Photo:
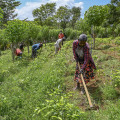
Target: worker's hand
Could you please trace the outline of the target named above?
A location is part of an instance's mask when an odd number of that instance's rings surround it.
[[[76,62],[76,70],[79,70],[78,62]]]
[[[83,74],[83,69],[80,69],[80,74]]]

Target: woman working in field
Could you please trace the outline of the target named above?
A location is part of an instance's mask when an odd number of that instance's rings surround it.
[[[82,82],[80,77],[79,79],[79,74],[81,74],[82,73],[86,84],[87,83],[91,80],[89,79],[93,79],[94,77],[93,69],[96,69],[96,67],[93,60],[89,50],[89,46],[87,42],[86,43],[87,39],[87,36],[85,34],[81,34],[79,37],[79,39],[74,41],[73,44],[73,51],[74,57],[76,61],[76,70],[75,74],[74,79],[77,83],[76,89],[80,89],[80,85]],[[81,86],[81,90],[82,94],[84,92],[84,88],[82,87]],[[81,69],[79,71],[78,62],[79,64]]]

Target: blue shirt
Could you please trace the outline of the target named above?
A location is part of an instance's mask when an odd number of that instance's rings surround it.
[[[32,47],[32,49],[36,51],[36,50],[40,49],[40,43],[36,44],[35,43]]]

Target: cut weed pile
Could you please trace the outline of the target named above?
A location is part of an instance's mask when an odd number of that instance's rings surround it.
[[[112,47],[105,47],[105,48],[104,53],[102,50],[98,50],[98,45],[96,49],[92,51],[92,56],[94,60],[97,67],[95,80],[93,80],[87,85],[93,104],[96,104],[100,106],[99,111],[85,111],[86,108],[89,107],[86,95],[81,95],[79,90],[74,91],[73,89],[75,86],[75,82],[73,81],[74,77],[75,67],[75,62],[73,57],[72,46],[73,40],[69,41],[65,41],[64,45],[57,55],[55,55],[54,47],[54,43],[48,43],[46,47],[44,45],[42,51],[38,51],[38,57],[33,60],[28,56],[27,52],[27,48],[25,48],[25,52],[23,54],[23,59],[17,60],[13,63],[12,61],[11,54],[10,50],[5,50],[0,58],[0,92],[1,90],[0,97],[0,119],[5,120],[65,120],[102,120],[100,119],[109,120],[120,120],[120,115],[119,111],[120,107],[119,93],[120,93],[119,87],[120,85],[119,80],[120,72],[119,67],[120,69],[120,64],[119,60],[109,54],[107,55],[105,51],[109,51]],[[103,44],[99,43],[99,46],[104,47]],[[117,49],[116,51],[118,54],[119,52]]]

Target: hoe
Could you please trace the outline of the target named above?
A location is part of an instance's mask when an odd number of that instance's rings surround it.
[[[94,107],[91,101],[89,93],[87,88],[82,74],[80,74],[80,76],[82,80],[82,81],[85,91],[89,104],[90,108],[86,109],[87,110],[98,110],[99,108],[99,106],[95,106],[94,104]],[[79,65],[79,71],[80,69],[80,63]]]

